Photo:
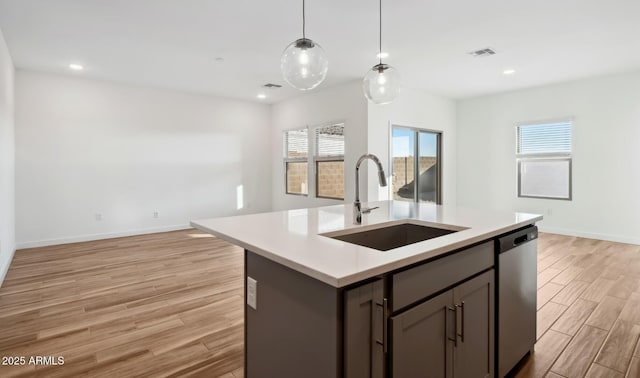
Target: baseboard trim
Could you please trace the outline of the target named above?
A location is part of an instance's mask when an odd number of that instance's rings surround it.
[[[16,249],[14,248],[10,254],[6,264],[1,270],[0,273],[0,287],[1,287],[7,274],[14,256]]]
[[[85,235],[46,240],[23,242],[17,243],[16,249],[34,248],[48,246],[73,243],[90,241],[107,239],[130,236],[155,233],[182,230],[193,228],[188,224],[184,224],[182,225],[178,225],[139,229],[126,231]]]
[[[585,238],[603,240],[623,243],[640,245],[640,238],[622,235],[614,235],[597,233],[585,232],[577,230],[566,229],[560,228],[550,227],[546,227],[539,224],[539,230],[542,232],[571,236],[581,237]]]

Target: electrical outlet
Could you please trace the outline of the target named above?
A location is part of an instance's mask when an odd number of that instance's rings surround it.
[[[159,211],[157,210],[156,209],[153,213],[153,218],[157,218],[155,219],[159,218]]]
[[[254,279],[250,277],[247,277],[247,304],[254,309],[257,310],[257,280]]]
[[[100,213],[95,213],[94,216],[96,221],[101,221],[102,219],[102,214]]]
[[[553,214],[553,210],[550,208],[547,209],[547,214],[548,216],[552,216]]]

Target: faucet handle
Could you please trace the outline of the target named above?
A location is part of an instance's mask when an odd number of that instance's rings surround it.
[[[371,211],[380,208],[377,206],[369,208],[367,208],[363,209],[362,212],[363,213],[367,214],[371,212]]]

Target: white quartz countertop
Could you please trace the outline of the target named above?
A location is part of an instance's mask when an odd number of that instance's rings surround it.
[[[196,220],[190,223],[194,227],[335,287],[341,287],[461,248],[542,220],[542,216],[537,214],[488,211],[400,201],[381,201],[362,204],[367,207],[380,206],[368,214],[363,214],[362,225],[353,225],[351,204],[263,213],[230,217]],[[350,233],[358,229],[364,230],[377,228],[382,225],[408,222],[452,229],[464,229],[454,233],[386,251],[381,251],[334,239],[320,234],[333,234]]]

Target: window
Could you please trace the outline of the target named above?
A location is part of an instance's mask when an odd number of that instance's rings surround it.
[[[344,128],[344,124],[334,124],[332,125],[319,127],[315,129],[315,154],[314,158],[316,173],[316,196],[320,198],[344,199],[344,153],[345,149]]]
[[[394,200],[403,200],[408,201],[442,203],[441,184],[441,145],[442,133],[433,131],[397,126],[392,127],[392,160],[391,164],[392,170],[392,195]]]
[[[286,131],[284,131],[284,160],[286,175],[286,194],[308,195],[308,128]]]
[[[572,192],[571,175],[572,155],[572,121],[547,122],[546,123],[524,124],[517,126],[517,139],[518,193],[518,197],[526,197],[571,200]]]

